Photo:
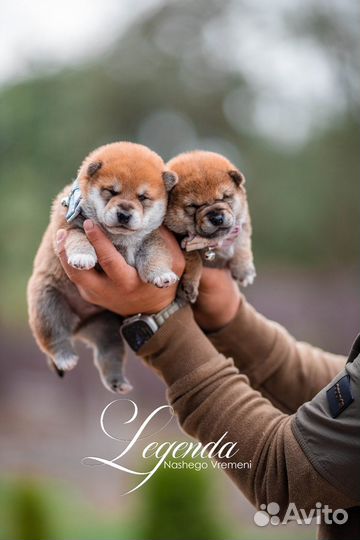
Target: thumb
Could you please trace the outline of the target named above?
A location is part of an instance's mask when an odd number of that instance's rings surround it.
[[[100,229],[99,227],[95,226],[91,220],[88,219],[84,221],[84,230],[88,239],[95,249],[99,263],[104,271],[110,279],[114,280],[118,279],[121,274],[130,270],[134,271],[134,269],[127,264],[125,260],[112,243]]]
[[[65,244],[65,242],[67,234],[65,229],[58,229],[56,233],[56,252],[57,252],[59,256],[64,256]]]

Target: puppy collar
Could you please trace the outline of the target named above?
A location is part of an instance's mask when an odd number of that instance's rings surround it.
[[[81,204],[82,200],[82,196],[79,184],[77,178],[73,183],[70,192],[68,196],[63,198],[61,202],[62,206],[67,207],[66,219],[69,223],[73,221],[77,217],[81,215],[85,218]]]
[[[187,252],[204,249],[211,250],[229,247],[233,244],[239,235],[243,224],[234,226],[226,236],[218,240],[210,239],[203,237],[199,235],[189,236],[184,238],[181,243],[181,247]]]

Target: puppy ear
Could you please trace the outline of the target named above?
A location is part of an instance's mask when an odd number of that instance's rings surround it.
[[[87,170],[87,175],[91,178],[100,170],[103,164],[102,161],[97,161],[95,162],[91,162],[88,167]]]
[[[240,171],[236,170],[230,170],[232,171],[228,171],[229,176],[230,176],[237,186],[239,186],[245,184],[245,178],[243,174]]]
[[[176,173],[172,171],[165,171],[162,173],[162,177],[165,185],[166,191],[171,191],[171,190],[178,182],[178,177]]]

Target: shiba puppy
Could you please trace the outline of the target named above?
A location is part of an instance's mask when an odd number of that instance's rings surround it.
[[[168,194],[178,180],[176,174],[166,170],[163,160],[147,147],[129,142],[118,142],[97,148],[83,161],[74,184],[68,186],[58,196],[53,204],[51,218],[35,259],[33,272],[28,285],[28,297],[30,325],[39,346],[47,356],[49,364],[60,374],[75,367],[78,357],[73,347],[73,337],[83,339],[94,348],[94,360],[105,387],[114,392],[124,393],[132,389],[123,372],[124,346],[119,331],[122,320],[120,316],[87,303],[67,277],[55,252],[55,235],[59,228],[67,229],[65,247],[68,263],[76,268],[86,270],[96,266],[97,257],[82,228],[84,219],[89,218],[99,225],[129,264],[136,268],[142,280],[160,287],[166,287],[178,282],[178,277],[171,269],[171,257],[157,229],[162,223],[166,210]]]
[[[242,287],[252,283],[256,275],[251,246],[251,225],[245,188],[245,177],[231,162],[221,155],[211,152],[195,151],[179,155],[168,162],[167,166],[178,175],[178,183],[170,193],[165,222],[166,226],[178,236],[185,251],[186,268],[179,287],[179,294],[191,302],[195,302],[198,294],[198,288],[203,264],[214,267],[229,267],[233,276]]]

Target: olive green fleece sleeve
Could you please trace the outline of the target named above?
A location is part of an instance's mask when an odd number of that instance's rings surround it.
[[[257,389],[277,407],[285,412],[294,413],[302,403],[310,400],[342,370],[346,362],[346,357],[329,353],[301,341],[297,341],[280,325],[267,319],[259,313],[242,297],[237,314],[233,320],[225,327],[217,332],[207,335],[217,350],[226,356],[231,356],[240,372],[247,375],[253,388]]]
[[[250,501],[257,506],[273,501],[280,505],[281,513],[285,512],[289,501],[304,509],[312,509],[318,500],[335,508],[352,506],[354,502],[334,488],[317,473],[301,449],[292,432],[292,418],[277,409],[257,391],[250,386],[248,378],[239,372],[232,360],[219,353],[195,323],[190,307],[185,307],[171,317],[140,351],[140,355],[162,376],[168,386],[168,397],[184,430],[203,444],[218,440],[226,433],[225,441],[235,442],[238,451],[231,461],[252,463],[251,469],[225,468],[227,473]]]

